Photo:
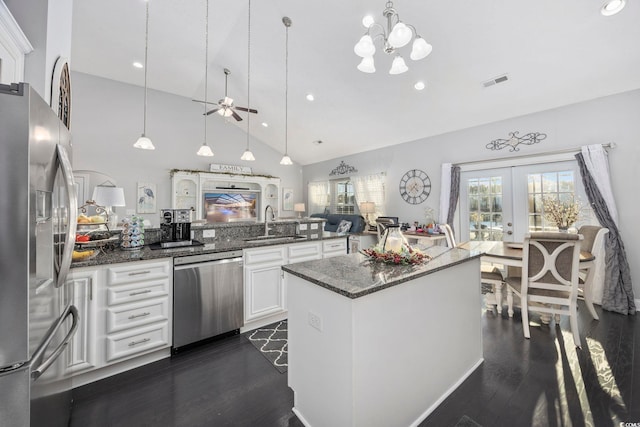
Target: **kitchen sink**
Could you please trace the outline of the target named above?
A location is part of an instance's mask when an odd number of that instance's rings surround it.
[[[295,241],[304,240],[308,238],[305,236],[281,236],[273,235],[275,236],[268,235],[270,236],[261,236],[244,239],[245,242],[250,243],[259,243],[268,242],[272,243],[283,242],[291,242]]]

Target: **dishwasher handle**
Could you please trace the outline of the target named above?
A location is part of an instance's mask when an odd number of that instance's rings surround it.
[[[174,265],[174,271],[177,271],[187,269],[198,268],[207,266],[212,265],[217,265],[236,262],[239,262],[241,267],[242,266],[243,257],[236,257],[234,258],[229,258],[218,260],[203,262],[196,262],[189,264]]]

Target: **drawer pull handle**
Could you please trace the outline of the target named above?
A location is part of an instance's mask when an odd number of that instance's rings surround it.
[[[128,344],[129,347],[131,347],[148,342],[152,339],[148,338],[144,338],[144,339],[137,341],[133,341]]]
[[[152,291],[149,289],[145,289],[145,290],[133,292],[129,293],[130,296],[134,296],[147,293],[149,293]]]
[[[152,272],[149,270],[144,270],[146,271],[142,271],[132,272],[128,273],[129,276],[133,276],[137,275],[148,274]]]
[[[144,313],[131,315],[128,318],[129,320],[147,316],[150,315],[150,312],[142,312]]]

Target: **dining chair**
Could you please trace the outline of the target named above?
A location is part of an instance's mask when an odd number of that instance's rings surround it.
[[[600,320],[593,305],[593,297],[596,285],[595,281],[596,273],[601,269],[604,262],[604,253],[596,254],[602,246],[603,241],[609,229],[601,226],[585,225],[579,228],[578,233],[583,236],[583,241],[581,245],[581,250],[588,252],[597,257],[593,260],[580,263],[580,270],[581,274],[578,295],[583,297],[586,305],[591,315],[595,320]],[[603,284],[598,283],[600,290]]]
[[[492,293],[485,295],[485,304],[488,309],[492,309],[495,304],[498,315],[502,313],[502,293],[504,282],[504,278],[501,271],[496,267],[485,264],[481,264],[481,283],[491,285]],[[443,224],[439,226],[444,232],[447,244],[448,247],[452,248],[457,246],[455,236],[451,227],[449,224]]]
[[[556,315],[556,325],[559,315],[569,315],[575,346],[581,347],[578,327],[577,306],[579,260],[582,235],[570,233],[544,232],[536,232],[525,236],[523,247],[522,277],[506,277],[507,301],[511,312],[513,305],[513,293],[520,297],[524,338],[530,338],[529,317],[529,311],[533,311],[543,314]]]

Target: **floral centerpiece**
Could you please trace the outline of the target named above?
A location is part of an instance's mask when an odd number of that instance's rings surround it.
[[[561,230],[566,230],[577,221],[582,207],[579,201],[575,200],[571,201],[563,201],[553,198],[544,198],[543,203],[544,215],[546,219],[553,223]]]
[[[399,251],[383,251],[379,245],[377,245],[371,248],[362,250],[361,252],[372,260],[389,264],[402,265],[414,265],[429,261],[431,257],[408,245],[403,245]]]

